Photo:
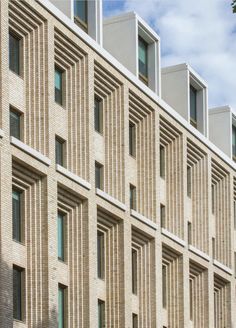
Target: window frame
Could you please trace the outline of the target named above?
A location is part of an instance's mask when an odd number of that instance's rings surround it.
[[[85,3],[85,20],[82,19],[82,18],[75,14],[76,12],[76,4],[78,1],[79,0],[74,0],[74,22],[87,33],[88,33],[88,2],[87,0],[83,0]]]
[[[148,85],[149,80],[148,75],[148,47],[149,45],[147,41],[140,35],[138,35],[138,66],[139,78],[144,84]],[[142,72],[141,74],[140,65],[140,44],[144,45],[145,47],[145,53],[146,61],[145,65],[146,71],[145,76]]]
[[[168,294],[167,288],[168,290],[168,284],[167,286],[168,278],[168,268],[166,264],[162,263],[162,306],[165,310],[167,307],[168,297],[167,292]]]
[[[102,231],[98,229],[97,232],[97,277],[102,280],[105,280],[105,242],[105,233]],[[101,240],[101,244],[100,242]]]
[[[98,299],[98,327],[101,328],[105,328],[106,326],[106,322],[105,305],[105,301],[104,301],[100,299]]]
[[[59,210],[57,214],[57,243],[58,247],[57,248],[58,260],[62,262],[66,263],[67,259],[67,217],[65,213]],[[61,219],[62,223],[62,246],[61,244],[62,252],[62,256],[59,256],[59,224],[59,218]]]
[[[129,155],[133,157],[134,158],[136,158],[136,124],[130,121],[129,122]]]
[[[13,241],[18,242],[16,243],[24,244],[24,229],[25,225],[24,218],[24,191],[19,189],[13,185],[12,188],[12,237]],[[20,227],[19,228],[18,232],[19,238],[15,237],[14,228],[15,227],[14,222],[14,209],[13,211],[14,203],[13,198],[14,198],[13,194],[18,192],[19,196],[19,214],[20,212],[19,223],[16,225]]]
[[[131,258],[132,276],[132,294],[134,295],[138,295],[138,253],[137,249],[136,249],[132,247],[131,252]]]
[[[159,155],[160,167],[159,165],[160,173],[160,177],[163,179],[165,179],[166,175],[166,147],[161,144],[159,148]]]
[[[16,109],[11,106],[10,107],[9,113],[10,121],[10,136],[15,138],[19,140],[22,140],[23,134],[22,135],[23,125],[23,113],[22,113]],[[17,135],[13,133],[13,123],[12,119],[15,117],[13,116],[17,117],[18,120],[17,125]]]
[[[98,189],[103,190],[104,186],[104,166],[100,163],[96,161],[95,162],[95,187]]]
[[[103,133],[103,100],[99,97],[95,95],[94,100],[94,130],[98,133],[102,135]],[[98,103],[98,107],[96,106]]]
[[[130,184],[130,210],[135,210],[135,212],[137,208],[136,195],[136,186],[135,186],[132,184]]]
[[[12,271],[12,279],[13,293],[12,298],[13,296],[13,320],[16,321],[24,322],[25,318],[25,269],[16,265],[13,264]],[[15,276],[14,272],[18,272],[16,273],[19,274],[20,278],[18,282],[16,281],[15,280]],[[18,287],[19,288],[17,292],[18,296],[15,297],[15,286],[19,284],[17,283],[20,282],[20,285],[16,287]],[[19,301],[20,302],[19,306],[21,307],[18,309],[18,304],[15,308],[15,306],[18,301]],[[14,314],[19,311],[21,311],[20,312],[19,316]],[[15,299],[19,300],[16,302],[15,304]],[[19,291],[20,295],[18,293]]]
[[[65,105],[65,70],[61,67],[59,65],[55,64],[54,69],[54,102],[58,105],[62,107],[66,106]],[[56,88],[56,74],[57,72],[60,73],[60,80],[61,90],[60,90]],[[57,90],[59,90],[60,94],[60,99],[58,102],[57,97]]]
[[[57,135],[55,137],[55,162],[58,166],[59,165],[63,167],[66,167],[66,153],[65,155],[66,149],[66,141]],[[58,152],[58,148],[59,144],[61,148],[61,156]],[[58,162],[58,158],[60,157],[60,159]]]
[[[58,286],[58,328],[65,328],[67,327],[67,323],[68,305],[68,299],[67,290],[68,290],[67,286],[64,285],[59,283]],[[63,320],[61,325],[60,323],[60,318],[59,320],[60,314],[60,308],[61,310],[60,303],[60,292],[63,294],[61,294],[63,299],[62,300],[62,314]]]
[[[189,90],[189,101],[190,109],[189,107],[190,115],[190,124],[197,129],[197,110],[198,112],[197,100],[198,90],[191,84],[190,83]],[[190,114],[192,114],[192,96],[194,93],[194,117]]]
[[[8,34],[9,40],[8,47],[9,55],[9,69],[12,73],[17,75],[17,76],[22,78],[23,76],[23,38],[15,31],[10,29]],[[18,65],[18,70],[15,70],[11,64],[11,45],[10,47],[11,41],[11,37],[18,41],[18,60],[17,67]],[[15,54],[15,51],[14,52]]]

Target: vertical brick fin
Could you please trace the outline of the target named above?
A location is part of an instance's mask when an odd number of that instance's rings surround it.
[[[184,233],[183,194],[183,137],[181,133],[177,128],[173,126],[162,117],[160,117],[160,143],[165,149],[166,177],[165,175],[166,189],[166,228],[171,232],[184,240]]]
[[[155,296],[156,292],[155,281],[155,242],[153,238],[136,229],[133,228],[132,233],[132,248],[137,251],[138,281],[137,291],[138,305],[139,310],[138,313],[139,323],[140,327],[156,328],[156,303]]]
[[[102,212],[98,212],[97,225],[98,230],[104,233],[105,247],[105,287],[106,321],[108,326],[116,328],[124,328],[124,294],[123,292],[124,288],[124,284],[123,259],[123,227],[122,222]]]
[[[230,295],[230,283],[219,276],[215,274],[214,277],[214,309],[215,311],[214,316],[215,320],[214,325],[215,328],[230,327],[232,326],[232,323],[230,319],[231,317]]]
[[[103,131],[105,150],[104,181],[104,191],[120,201],[124,203],[125,199],[124,172],[124,164],[125,160],[124,155],[124,89],[122,83],[114,77],[110,75],[110,73],[106,71],[95,61],[94,73],[95,95],[102,99],[103,103],[104,127]]]
[[[88,303],[88,294],[85,288],[88,283],[88,222],[87,218],[88,214],[87,203],[81,200],[78,195],[65,189],[59,185],[58,188],[58,210],[65,214],[66,218],[67,238],[68,242],[67,243],[68,247],[66,253],[68,268],[68,327],[79,327],[84,328],[88,327],[89,308]]]
[[[212,187],[214,190],[215,198],[214,202],[215,206],[215,259],[227,266],[231,268],[232,264],[231,257],[231,249],[232,245],[231,236],[231,222],[230,193],[230,176],[228,172],[216,162],[213,159],[211,165],[212,183]]]
[[[88,69],[88,60],[87,55],[78,45],[73,43],[67,36],[63,34],[56,28],[54,32],[55,60],[55,64],[65,71],[64,72],[66,82],[65,101],[64,107],[68,112],[68,131],[67,150],[68,164],[67,166],[70,171],[88,181],[89,181],[89,126],[88,89],[88,81],[86,77]]]
[[[26,320],[27,326],[35,326],[43,328],[43,325],[48,325],[45,321],[49,321],[48,296],[48,239],[46,231],[47,231],[47,218],[46,211],[47,205],[45,196],[47,187],[45,179],[27,167],[22,166],[18,162],[13,162],[13,185],[24,193],[24,210],[25,214],[24,233],[25,244],[27,256],[27,265],[25,269],[26,277],[25,276],[26,290],[26,301],[27,315]]]
[[[136,188],[137,202],[137,211],[156,223],[156,188],[155,184],[156,168],[156,146],[155,148],[156,133],[155,129],[156,115],[155,110],[146,104],[136,95],[130,91],[129,96],[129,120],[136,126],[136,149],[137,171],[137,184]]]
[[[189,140],[187,142],[187,165],[190,169],[191,175],[191,193],[192,215],[191,243],[194,246],[205,253],[209,253],[209,222],[208,199],[208,167],[207,154]]]
[[[24,1],[19,1],[11,0],[9,3],[9,25],[10,29],[19,35],[23,41],[23,61],[22,65],[23,70],[22,77],[24,80],[24,86],[26,103],[25,104],[24,127],[24,141],[26,144],[47,156],[49,155],[49,116],[48,109],[49,105],[48,92],[48,78],[47,74],[48,70],[48,26],[47,21],[28,4]]]

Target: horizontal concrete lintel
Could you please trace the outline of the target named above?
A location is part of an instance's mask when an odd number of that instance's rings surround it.
[[[47,157],[45,156],[41,153],[29,146],[24,143],[18,139],[12,136],[11,135],[10,143],[15,146],[33,157],[37,159],[48,166],[50,166],[51,162],[51,160]]]
[[[108,194],[100,189],[96,188],[96,194],[109,202],[113,204],[124,211],[126,211],[126,205],[113,197]]]
[[[91,184],[82,178],[75,174],[71,172],[65,168],[60,165],[57,164],[56,166],[56,170],[60,173],[72,180],[76,182],[82,186],[89,190],[91,189]]]
[[[156,224],[152,221],[146,217],[136,211],[132,209],[131,210],[131,216],[135,218],[143,223],[156,230],[157,230],[157,224]]]
[[[227,273],[231,275],[233,274],[233,271],[231,269],[220,262],[216,260],[213,260],[213,264]]]
[[[197,255],[201,257],[209,262],[210,260],[210,256],[203,252],[197,248],[191,245],[189,245],[189,250]]]
[[[170,232],[166,229],[162,228],[161,230],[162,234],[176,242],[182,246],[186,246],[186,242],[180,238]]]

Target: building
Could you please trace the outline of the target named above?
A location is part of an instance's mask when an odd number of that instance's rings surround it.
[[[236,296],[235,292],[236,260],[236,245],[235,241],[236,215],[235,131],[230,129],[236,117],[229,108],[215,112],[224,112],[225,129],[231,131],[227,137],[214,121],[216,117],[214,109],[208,119],[207,84],[186,63],[161,70],[160,59],[160,38],[137,14],[131,13],[102,21],[102,0],[81,1],[39,0],[5,0],[0,2],[0,90],[1,94],[0,129],[0,259],[0,328],[7,328],[93,328],[97,327],[116,328],[214,328],[236,327]]]

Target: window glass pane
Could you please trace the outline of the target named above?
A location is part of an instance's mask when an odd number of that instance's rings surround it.
[[[192,121],[192,123],[196,123],[197,121],[197,91],[194,87],[190,86],[190,117]]]
[[[9,66],[10,70],[19,75],[20,75],[20,40],[15,36],[11,34],[9,34]]]
[[[105,302],[101,300],[98,300],[98,328],[105,328]]]
[[[190,298],[190,320],[193,320],[193,281],[191,278],[189,281],[189,292],[190,296],[189,294]]]
[[[97,234],[97,261],[98,269],[97,267],[98,273],[98,278],[103,279],[104,279],[105,275],[105,257],[104,240],[104,233],[100,231],[98,231]]]
[[[139,72],[142,76],[147,78],[148,74],[148,67],[147,63],[148,59],[147,55],[148,53],[148,45],[140,36],[139,38]]]
[[[103,116],[102,101],[95,97],[94,106],[94,118],[95,130],[100,133],[102,133],[103,127]]]
[[[102,169],[103,171],[103,166],[101,164],[97,163],[95,163],[95,184],[96,188],[102,189],[103,187],[103,174]]]
[[[191,167],[188,166],[187,169],[187,196],[191,198]]]
[[[55,102],[56,102],[61,105],[62,105],[63,101],[62,96],[62,75],[63,75],[62,71],[61,71],[57,68],[55,68]]]
[[[87,1],[85,0],[75,0],[74,3],[74,15],[80,19],[80,20],[86,24],[87,24]]]
[[[59,213],[57,217],[57,223],[58,241],[58,258],[63,261],[64,261],[64,253],[65,231],[64,224],[65,226],[64,217],[63,215]]]
[[[11,110],[10,113],[10,135],[18,139],[20,139],[20,120],[21,116],[20,114],[16,112]]]
[[[132,315],[133,325],[132,323],[133,328],[138,328],[138,315],[133,313]]]
[[[13,318],[18,320],[22,320],[22,270],[18,268],[14,267],[13,268]]]
[[[137,250],[133,249],[132,250],[132,293],[137,295],[137,291],[138,277],[137,265],[138,257]]]
[[[20,242],[22,241],[21,226],[22,225],[21,218],[21,193],[18,191],[13,191],[12,194],[12,204],[13,228],[13,239]]]
[[[63,146],[64,142],[56,138],[56,164],[58,164],[62,166],[63,166],[64,162],[63,153]]]
[[[166,308],[167,304],[167,269],[166,265],[162,265],[162,296],[163,308]]]
[[[165,148],[162,146],[160,146],[160,177],[165,178]]]
[[[233,157],[235,160],[236,156],[236,127],[234,126],[232,126],[232,151]]]
[[[136,156],[136,128],[134,124],[130,122],[129,125],[129,154],[132,156]]]
[[[136,187],[132,185],[130,185],[130,209],[136,210]]]
[[[65,328],[65,288],[61,286],[59,286],[58,289],[58,328]]]
[[[160,209],[161,223],[161,227],[164,228],[166,227],[165,216],[165,206],[161,204]]]

